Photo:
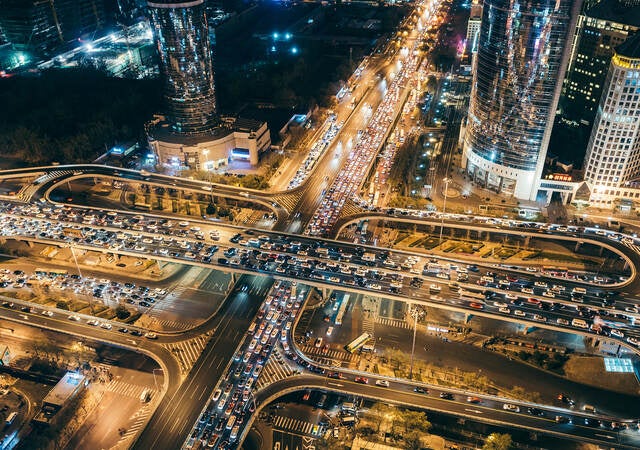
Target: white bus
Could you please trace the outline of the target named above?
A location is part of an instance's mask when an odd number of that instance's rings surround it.
[[[338,326],[342,324],[343,318],[347,308],[350,298],[350,294],[345,294],[342,299],[338,312],[334,321],[335,325]]]
[[[5,422],[6,427],[7,426],[10,426],[14,421],[16,418],[18,414],[17,412],[14,412],[10,413]]]

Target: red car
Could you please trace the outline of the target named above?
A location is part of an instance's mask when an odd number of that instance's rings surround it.
[[[344,379],[344,377],[342,373],[340,372],[329,372],[327,376],[330,378],[337,379]]]
[[[470,307],[476,309],[483,309],[484,304],[473,302],[471,304],[470,302]]]
[[[354,381],[358,383],[364,384],[368,384],[368,378],[364,377],[356,377]]]

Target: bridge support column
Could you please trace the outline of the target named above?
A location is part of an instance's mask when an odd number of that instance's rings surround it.
[[[472,239],[470,238],[471,232],[471,230],[467,229],[466,234],[466,239],[468,240]]]
[[[325,300],[328,298],[328,288],[325,286],[323,286],[321,291],[322,299]]]
[[[576,244],[574,248],[574,253],[578,253],[581,247],[582,243],[582,242],[577,241],[579,242],[576,242]]]
[[[231,279],[230,283],[231,285],[235,284],[237,280],[237,276],[235,272],[231,272]]]
[[[29,248],[33,248],[34,244],[32,242],[27,240],[28,241],[25,241],[27,244]]]
[[[469,321],[473,318],[473,314],[467,313],[465,313],[464,322],[465,324],[469,323]]]
[[[525,247],[529,247],[531,238],[531,236],[525,236],[524,245]]]
[[[598,256],[599,254],[599,256],[603,256],[604,248],[605,247],[599,246]]]

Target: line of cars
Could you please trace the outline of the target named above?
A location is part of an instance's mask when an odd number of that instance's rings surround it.
[[[341,169],[334,183],[322,198],[321,203],[310,222],[307,226],[304,233],[310,235],[326,235],[337,221],[347,199],[352,198],[359,187],[373,159],[377,154],[397,109],[404,86],[413,76],[420,58],[419,54],[412,51],[401,60],[399,69],[389,84],[382,100],[371,117],[361,136],[352,148],[344,165]],[[413,43],[414,49],[420,44],[418,39]]]
[[[98,279],[91,276],[82,277],[77,274],[68,274],[66,270],[50,269],[36,269],[31,274],[19,269],[12,271],[3,268],[0,272],[0,293],[2,289],[9,291],[20,289],[43,289],[47,291],[56,291],[86,299],[94,298],[108,300],[118,303],[123,303],[145,307],[149,307],[159,299],[166,295],[166,290],[159,288],[152,289],[142,285],[138,286],[130,282],[120,282],[104,278]]]
[[[335,115],[331,115],[327,120],[328,125],[322,137],[312,145],[310,150],[307,156],[289,184],[288,189],[292,189],[301,185],[315,166],[317,161],[331,143],[341,128],[343,123],[336,123],[336,119]]]
[[[248,414],[254,413],[256,407],[253,394],[256,383],[275,346],[280,342],[286,342],[291,325],[304,300],[305,291],[296,289],[290,282],[276,281],[269,292],[247,332],[246,336],[232,360],[226,375],[221,381],[192,431],[186,444],[186,448],[216,448],[222,450],[235,448],[238,437],[242,435],[242,429]]]
[[[199,256],[202,262],[235,265],[250,270],[310,279],[342,285],[347,284],[377,291],[388,290],[393,293],[400,294],[409,292],[415,296],[418,276],[409,280],[400,271],[416,272],[416,266],[420,258],[412,255],[403,256],[404,261],[397,261],[392,252],[365,252],[363,247],[335,243],[330,246],[323,246],[316,242],[310,243],[307,238],[297,241],[290,237],[269,233],[257,237],[253,231],[247,230],[247,240],[242,234],[238,234],[230,239],[231,243],[239,246],[225,249],[226,256],[231,258],[219,258],[214,262],[209,255]],[[91,226],[83,227],[82,233],[87,232],[87,236],[81,238],[66,232],[63,223],[49,224],[56,232],[46,237],[57,240],[82,239],[84,244],[104,247],[111,245],[109,237],[118,239],[116,232],[103,229],[97,231]],[[189,261],[182,246],[194,244],[208,245],[203,241],[186,239],[171,247],[165,242],[144,250],[145,254],[166,251],[174,258]],[[18,228],[17,233],[34,234],[33,230],[45,228],[48,223],[37,219],[32,219],[12,217],[9,222]],[[489,279],[495,282],[496,278],[487,274],[484,283],[493,289],[511,290],[511,285],[520,286],[530,282],[517,279],[513,281],[501,279],[493,286]],[[192,233],[202,232],[198,227],[189,227],[189,222],[176,224],[178,227],[187,229]],[[467,306],[477,309],[483,309],[483,302],[472,301]],[[212,250],[217,250],[217,244],[207,246]],[[520,289],[535,289],[535,282],[533,287],[520,287]],[[542,308],[549,302],[539,302]],[[636,336],[630,336],[632,345]],[[142,298],[146,304],[152,303]],[[457,272],[461,272],[461,268],[457,267]],[[565,295],[558,291],[558,296]],[[134,219],[140,223],[142,219]],[[552,291],[547,289],[543,293]]]

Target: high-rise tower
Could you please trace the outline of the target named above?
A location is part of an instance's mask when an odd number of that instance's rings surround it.
[[[580,5],[580,0],[530,0],[526,2],[515,0],[485,0],[483,9],[468,118],[464,140],[463,165],[476,183],[492,190],[519,198],[535,200],[538,181],[541,175],[560,91],[570,52],[569,47]]]
[[[164,81],[164,95],[166,103],[166,117],[174,132],[188,134],[199,133],[211,130],[216,124],[217,120],[213,69],[208,27],[204,0],[156,0],[147,2],[160,59],[160,68]]]
[[[640,175],[640,31],[617,47],[611,61],[590,138],[585,159],[585,179],[592,187],[591,202],[604,207],[611,206],[617,199],[628,199],[638,201],[640,193],[639,187]]]
[[[604,83],[615,48],[626,40],[628,36],[640,29],[640,8],[627,5],[623,0],[611,0],[606,2],[601,2],[592,8],[580,14],[578,19],[575,39],[570,62],[563,88],[563,95],[560,101],[562,115],[565,119],[585,124],[592,124],[600,99]]]

